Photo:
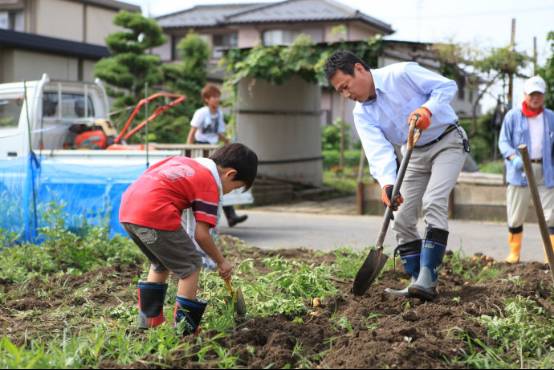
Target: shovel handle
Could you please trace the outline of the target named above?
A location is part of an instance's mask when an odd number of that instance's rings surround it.
[[[520,145],[518,149],[521,155],[524,165],[524,169],[527,176],[528,183],[537,215],[540,230],[546,254],[550,268],[553,280],[554,280],[554,253],[552,249],[552,245],[546,221],[544,214],[536,181],[533,171],[532,166],[528,152],[528,149],[526,145]]]
[[[395,199],[399,193],[413,149],[420,137],[421,131],[416,126],[418,120],[420,116],[416,113],[415,118],[411,119],[409,128],[408,139],[406,147],[406,152],[402,159],[402,160],[393,189],[392,195],[391,199]],[[390,222],[393,211],[391,207],[387,207],[384,218],[382,228],[376,243],[376,248],[382,250],[384,241]]]
[[[225,286],[230,295],[233,295],[234,293],[233,286],[232,288],[231,280],[229,279],[225,279]]]

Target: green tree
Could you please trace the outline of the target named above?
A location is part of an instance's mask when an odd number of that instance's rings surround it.
[[[160,124],[156,130],[156,137],[152,139],[164,142],[171,142],[184,143],[186,140],[191,120],[195,110],[201,107],[204,103],[201,97],[201,90],[207,81],[207,73],[208,64],[211,53],[209,45],[196,33],[190,32],[186,37],[181,40],[177,46],[177,51],[181,62],[176,64],[165,64],[162,69],[166,88],[176,93],[183,94],[187,97],[185,103],[167,112],[165,116],[160,118]]]
[[[105,40],[112,56],[100,60],[95,67],[95,75],[107,83],[107,94],[115,99],[113,109],[123,111],[113,120],[120,124],[129,114],[124,108],[136,105],[145,95],[144,89],[146,82],[151,87],[162,82],[161,60],[158,56],[149,54],[149,49],[162,45],[165,41],[162,30],[154,20],[144,17],[139,13],[134,13],[122,11],[114,17],[114,24],[123,28],[124,30],[109,35]]]
[[[545,99],[545,103],[547,108],[554,109],[554,30],[548,33],[547,39],[550,44],[551,55],[550,56],[543,67],[538,70],[538,72],[545,80],[547,84],[547,89]]]

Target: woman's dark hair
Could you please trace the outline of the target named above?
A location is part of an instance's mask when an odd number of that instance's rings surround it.
[[[245,190],[250,189],[253,184],[257,174],[258,157],[257,157],[256,153],[243,144],[237,143],[226,145],[216,151],[210,157],[217,165],[223,168],[230,168],[235,169],[237,173],[234,179],[236,181],[243,181],[245,184]]]
[[[353,76],[354,74],[354,67],[357,62],[363,65],[366,70],[369,70],[369,67],[364,61],[354,54],[348,51],[343,50],[339,50],[329,57],[326,62],[325,69],[326,76],[328,80],[331,80],[337,71],[339,70],[346,74]]]

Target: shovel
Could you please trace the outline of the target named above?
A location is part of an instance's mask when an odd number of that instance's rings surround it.
[[[550,268],[553,280],[554,282],[554,252],[552,249],[552,245],[540,198],[537,184],[534,175],[527,147],[526,145],[520,145],[518,148],[524,163],[524,168],[528,182],[529,187],[537,215],[540,230],[543,241],[546,254]]]
[[[375,248],[371,249],[363,264],[358,271],[354,281],[352,290],[353,294],[359,296],[363,295],[378,276],[386,263],[388,256],[383,251],[383,244],[390,222],[393,211],[391,207],[387,207],[381,231],[377,240]],[[406,147],[406,152],[402,160],[395,184],[394,185],[391,199],[394,200],[398,195],[413,149],[421,134],[420,130],[416,128],[416,124],[420,116],[415,114],[415,118],[410,123],[408,139]]]
[[[240,288],[234,290],[230,279],[225,280],[225,285],[227,290],[231,296],[235,311],[239,317],[244,317],[246,314],[246,306],[243,294]]]

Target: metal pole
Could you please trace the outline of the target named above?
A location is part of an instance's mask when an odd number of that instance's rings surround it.
[[[358,170],[357,181],[357,191],[356,196],[357,210],[358,214],[362,215],[364,214],[365,196],[365,187],[363,181],[363,173],[365,161],[365,153],[363,147],[361,148],[360,157]]]
[[[551,271],[553,280],[554,282],[554,252],[552,249],[552,245],[542,206],[539,195],[538,189],[532,168],[532,165],[529,157],[527,145],[520,145],[518,148],[523,160],[525,171],[528,181],[529,188],[531,193],[537,216],[539,224],[539,227],[543,241]]]
[[[145,147],[146,153],[146,167],[149,168],[149,135],[148,124],[146,124],[145,127],[145,132],[146,138],[145,136],[146,149]],[[145,97],[146,101],[145,106],[145,119],[148,119],[149,115],[148,98],[148,82],[145,82]]]

